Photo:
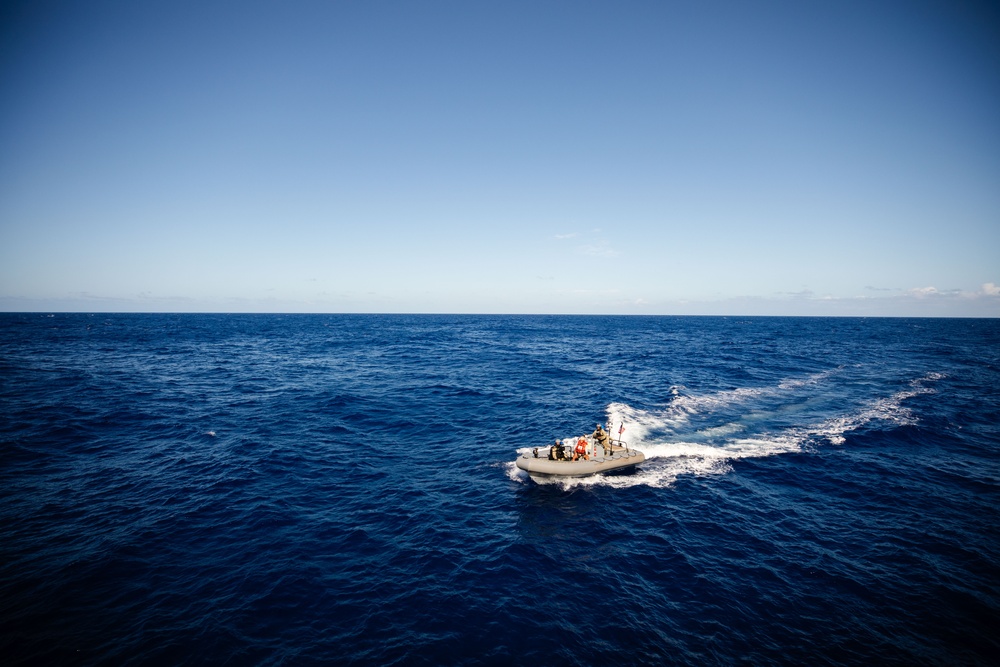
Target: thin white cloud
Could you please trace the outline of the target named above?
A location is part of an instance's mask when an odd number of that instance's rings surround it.
[[[620,254],[618,251],[611,247],[607,241],[601,240],[596,243],[579,246],[576,249],[583,254],[598,257],[615,257]]]
[[[981,293],[986,296],[1000,296],[1000,286],[999,286],[992,282],[982,284]]]
[[[810,299],[815,297],[815,292],[807,288],[806,288],[796,292],[779,292],[778,294],[784,295],[795,298]]]
[[[938,289],[932,286],[917,288],[911,288],[907,293],[912,296],[919,298],[923,298],[942,294]]]
[[[575,233],[570,233],[566,234],[557,234],[553,237],[558,240],[562,240],[574,238],[578,235]]]

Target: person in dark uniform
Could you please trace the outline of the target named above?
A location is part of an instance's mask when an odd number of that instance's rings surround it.
[[[550,449],[549,460],[565,460],[565,452],[563,444],[557,439],[554,444]]]
[[[594,432],[592,436],[596,443],[602,447],[606,456],[609,452],[609,441],[607,432],[602,428],[600,424],[597,424]]]

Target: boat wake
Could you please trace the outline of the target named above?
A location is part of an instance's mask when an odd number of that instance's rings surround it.
[[[734,461],[806,451],[826,445],[842,445],[850,432],[867,427],[883,425],[890,428],[915,424],[918,418],[904,403],[910,398],[935,391],[930,385],[945,376],[933,372],[910,382],[908,387],[888,396],[865,400],[844,412],[841,393],[825,384],[837,371],[786,380],[772,387],[740,388],[699,396],[686,394],[683,387],[671,387],[672,400],[661,408],[647,410],[620,403],[611,403],[606,410],[609,423],[625,425],[624,439],[645,454],[646,460],[639,469],[628,475],[600,475],[581,478],[541,480],[568,488],[583,486],[629,487],[634,486],[668,487],[684,476],[705,477],[730,473]],[[517,481],[527,481],[510,462],[508,476]],[[531,448],[523,448],[519,453],[529,452]]]

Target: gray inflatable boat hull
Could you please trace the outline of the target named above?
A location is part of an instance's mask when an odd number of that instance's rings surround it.
[[[539,451],[539,457],[535,458],[531,453],[522,454],[516,461],[516,466],[532,475],[542,475],[560,477],[582,477],[617,470],[631,468],[643,462],[646,458],[641,451],[635,450],[628,451],[617,451],[611,456],[591,457],[589,461],[581,459],[576,461],[561,460],[550,460]]]

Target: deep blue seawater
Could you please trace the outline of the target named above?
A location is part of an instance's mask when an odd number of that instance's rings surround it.
[[[224,665],[997,665],[1000,651],[1000,320],[501,316],[0,314],[0,654],[3,664]],[[512,466],[517,452],[589,431],[609,418],[648,459],[635,473],[539,485]]]

